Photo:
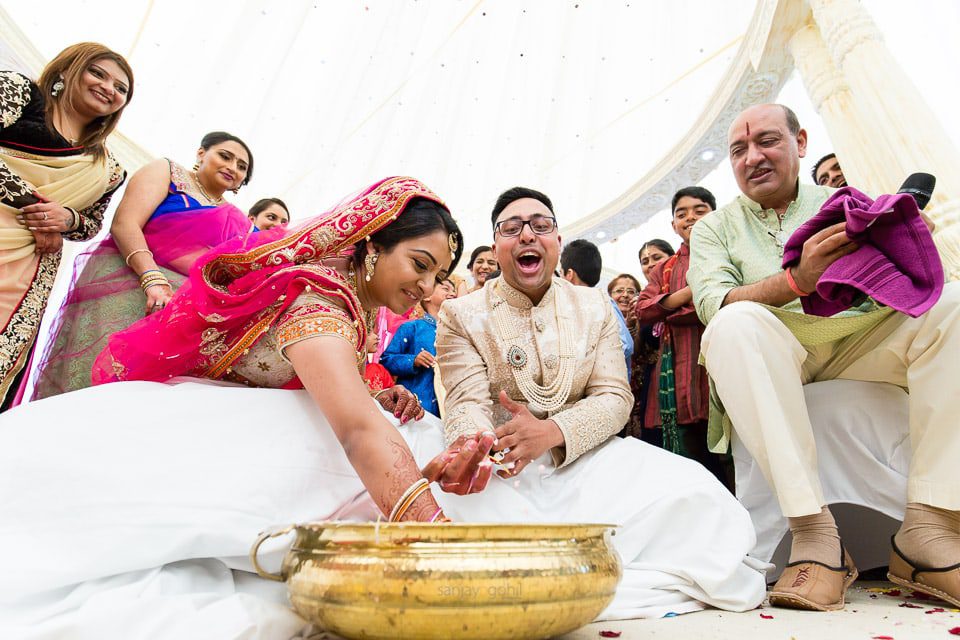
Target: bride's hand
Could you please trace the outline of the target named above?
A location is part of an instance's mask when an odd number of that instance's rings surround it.
[[[401,425],[411,420],[418,420],[424,417],[425,412],[415,394],[411,392],[401,385],[396,385],[383,391],[377,395],[377,400],[385,410],[392,412],[396,418],[400,419]]]
[[[495,439],[493,432],[459,437],[443,452],[428,463],[422,471],[423,477],[432,482],[437,482],[443,491],[460,495],[483,491],[491,477],[493,466],[488,456]]]

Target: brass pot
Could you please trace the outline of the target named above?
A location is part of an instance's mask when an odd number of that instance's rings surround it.
[[[613,526],[594,524],[442,524],[408,523],[391,524],[326,522],[296,525],[277,532],[261,534],[251,550],[251,559],[260,576],[287,582],[289,597],[294,609],[307,620],[347,638],[485,639],[547,638],[572,631],[592,621],[610,602],[623,571],[620,560],[609,540]],[[265,540],[295,530],[296,540],[285,556],[280,576],[263,571],[256,559],[258,548]]]

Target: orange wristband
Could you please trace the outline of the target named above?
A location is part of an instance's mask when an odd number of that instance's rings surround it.
[[[785,271],[787,281],[790,288],[794,293],[801,297],[809,296],[811,294],[802,290],[798,285],[791,271],[789,266]]]

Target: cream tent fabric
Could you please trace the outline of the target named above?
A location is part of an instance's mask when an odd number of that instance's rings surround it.
[[[241,206],[268,195],[284,197],[299,220],[345,193],[386,173],[408,173],[420,177],[447,199],[463,223],[470,246],[489,241],[488,211],[499,190],[520,183],[542,188],[554,198],[563,226],[570,226],[613,201],[654,168],[696,122],[738,51],[759,5],[753,0],[654,2],[650,0],[599,2],[401,0],[363,3],[241,1],[227,4],[179,0],[110,2],[4,0],[3,11],[23,37],[4,27],[0,53],[35,68],[66,44],[85,39],[100,40],[128,56],[137,74],[137,95],[120,128],[132,142],[128,165],[148,156],[169,155],[188,162],[203,132],[221,127],[248,139],[256,154],[256,178],[236,199]],[[960,46],[953,37],[960,11],[950,0],[908,5],[890,0],[864,1],[884,35],[887,45],[956,142],[960,131],[950,112],[959,83]],[[660,215],[654,222],[618,237],[587,236],[603,246],[608,269],[636,271],[636,246],[653,234],[673,238]],[[795,76],[788,78],[780,98],[796,106],[812,137],[809,163],[832,147],[803,87]],[[737,192],[722,152],[704,162],[719,166],[702,180],[723,201]],[[637,224],[656,213],[647,210]]]

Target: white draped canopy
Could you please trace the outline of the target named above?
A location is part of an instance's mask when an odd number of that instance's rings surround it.
[[[594,1],[430,0],[339,2],[243,0],[229,3],[138,0],[51,1],[3,0],[4,18],[15,27],[1,30],[3,62],[36,67],[67,44],[83,40],[101,41],[128,57],[136,73],[136,95],[119,128],[136,145],[126,157],[128,166],[154,156],[169,156],[189,165],[203,132],[224,128],[248,140],[257,160],[254,180],[235,199],[243,207],[264,196],[280,196],[291,205],[294,221],[305,218],[346,193],[387,174],[411,174],[423,180],[448,201],[465,230],[468,246],[490,242],[488,211],[500,190],[520,183],[542,189],[553,197],[562,226],[581,228],[590,217],[652,171],[697,122],[742,44],[758,4],[755,0],[653,2],[649,0]],[[888,46],[954,140],[960,142],[960,125],[951,117],[960,81],[960,44],[955,37],[960,10],[951,0],[906,4],[892,0],[864,0]],[[646,210],[630,220],[630,232],[586,235],[603,246],[607,270],[639,272],[635,251],[642,241],[659,235],[675,243],[665,212]],[[798,77],[791,75],[779,98],[795,107],[811,134],[810,153],[804,164],[804,180],[813,161],[833,147]],[[722,151],[706,160],[703,183],[723,202],[737,193]]]

